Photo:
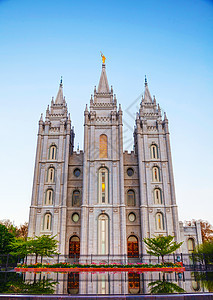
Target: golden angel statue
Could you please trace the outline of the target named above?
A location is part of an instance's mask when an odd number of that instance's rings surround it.
[[[104,56],[102,52],[101,51],[102,63],[105,64],[106,57]]]

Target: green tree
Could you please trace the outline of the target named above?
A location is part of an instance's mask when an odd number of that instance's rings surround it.
[[[163,280],[159,280],[152,282],[151,281],[148,285],[150,288],[150,293],[153,294],[160,294],[177,293],[183,293],[186,291],[180,287],[176,284],[172,282],[169,282],[165,280],[165,273],[163,273]]]
[[[29,241],[25,240],[25,238],[15,238],[10,244],[12,251],[10,253],[11,255],[20,256],[22,258],[24,258],[29,252]]]
[[[168,236],[159,236],[152,238],[144,238],[144,240],[143,240],[147,247],[147,253],[151,255],[159,257],[160,255],[162,259],[162,263],[164,263],[164,256],[172,253],[180,247],[183,243],[183,242],[178,243],[175,241],[173,241],[174,237],[170,235]]]
[[[36,256],[36,262],[37,264],[38,256],[44,257],[42,256],[47,256],[49,257],[55,254],[58,254],[57,250],[57,246],[58,242],[55,238],[48,235],[44,235],[40,236],[37,236],[34,238],[28,240],[27,243],[28,254],[35,254]]]
[[[196,250],[193,251],[193,257],[195,261],[202,261],[204,260],[206,264],[213,264],[213,240],[208,240],[210,241],[205,241],[204,243],[197,246]]]
[[[0,254],[6,254],[10,252],[11,251],[11,247],[10,243],[14,240],[14,237],[12,233],[10,233],[8,229],[4,225],[0,224]]]

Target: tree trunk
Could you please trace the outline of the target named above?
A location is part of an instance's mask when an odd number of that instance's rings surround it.
[[[160,256],[162,257],[162,264],[164,264],[164,255]]]

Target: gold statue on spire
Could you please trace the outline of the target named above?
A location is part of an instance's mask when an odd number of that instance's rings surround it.
[[[101,51],[102,63],[105,64],[106,57],[104,56],[102,52]]]

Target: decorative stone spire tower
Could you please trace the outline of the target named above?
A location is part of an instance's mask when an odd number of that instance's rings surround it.
[[[70,115],[68,114],[66,101],[63,95],[63,88],[62,79],[61,79],[58,93],[55,102],[53,98],[52,99],[50,109],[48,104],[46,112],[45,123],[43,120],[43,116],[39,121],[39,127],[34,175],[32,197],[30,210],[29,227],[28,237],[38,236],[42,234],[49,234],[57,236],[59,243],[59,252],[64,253],[65,242],[66,222],[67,190],[68,164],[69,155],[72,154],[74,142],[74,133],[71,127]]]
[[[151,97],[148,86],[147,80],[145,77],[145,92],[141,102],[139,112],[136,118],[136,124],[134,132],[135,151],[138,157],[139,176],[140,198],[141,233],[142,238],[160,234],[165,235],[169,234],[174,236],[178,242],[180,238],[179,224],[175,194],[170,143],[168,124],[168,120],[165,115],[162,121],[160,106],[156,104],[156,99]],[[143,251],[144,253],[144,247],[142,247]]]
[[[120,106],[117,112],[117,102],[116,98],[113,94],[113,89],[109,87],[106,72],[106,67],[103,62],[101,74],[97,92],[95,86],[94,93],[94,97],[91,97],[90,104],[90,111],[86,108],[84,114],[85,118],[84,127],[84,149],[83,172],[83,193],[81,219],[81,255],[94,254],[125,254],[127,250],[126,245],[126,234],[125,225],[126,221],[124,199],[123,158],[123,136],[122,111]]]

